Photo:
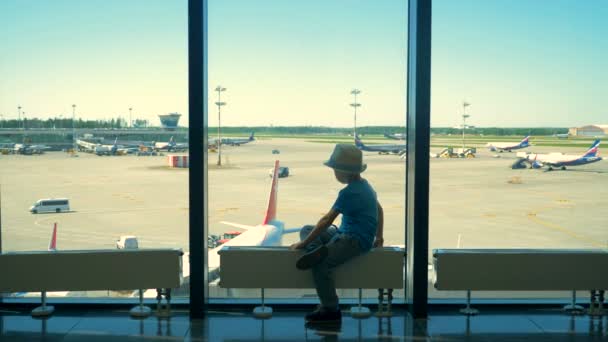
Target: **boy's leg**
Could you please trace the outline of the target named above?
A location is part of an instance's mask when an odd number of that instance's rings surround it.
[[[328,255],[324,260],[312,268],[317,293],[321,302],[322,307],[328,310],[334,310],[338,309],[338,297],[336,291],[333,273],[334,268],[355,257],[363,253],[357,240],[347,236],[339,235],[327,245]]]
[[[337,234],[337,228],[335,225],[331,225],[314,240],[306,246],[306,251],[311,251],[322,245],[330,242],[333,237]],[[315,226],[311,225],[307,225],[302,227],[300,231],[300,241],[305,240],[312,231]]]

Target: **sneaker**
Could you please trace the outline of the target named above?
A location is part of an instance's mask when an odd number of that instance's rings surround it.
[[[307,324],[340,324],[342,320],[341,310],[332,310],[332,311],[319,307],[314,311],[306,315],[305,318]]]
[[[321,246],[307,253],[299,258],[296,263],[296,268],[300,270],[306,270],[311,268],[319,263],[327,257],[328,253],[328,249],[325,245],[321,245]]]

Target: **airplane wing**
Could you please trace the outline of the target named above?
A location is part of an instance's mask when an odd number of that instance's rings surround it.
[[[254,228],[255,226],[246,225],[242,224],[234,223],[225,221],[221,221],[220,223],[242,229],[247,230]]]
[[[293,228],[285,229],[283,230],[283,234],[297,233],[300,232],[301,228],[301,227],[297,228]]]

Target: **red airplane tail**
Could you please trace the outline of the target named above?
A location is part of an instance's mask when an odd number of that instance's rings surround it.
[[[279,160],[276,160],[275,163],[270,194],[265,218],[262,224],[267,224],[272,221],[276,218],[277,206],[278,184],[278,180]]]
[[[48,251],[56,251],[57,230],[57,223],[54,223],[54,226],[51,238],[48,249]]]

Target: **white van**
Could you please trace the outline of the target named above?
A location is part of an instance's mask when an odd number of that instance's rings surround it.
[[[69,200],[65,198],[58,198],[56,199],[41,199],[36,202],[31,208],[30,206],[30,212],[34,214],[48,212],[65,212],[70,210],[69,204]]]

